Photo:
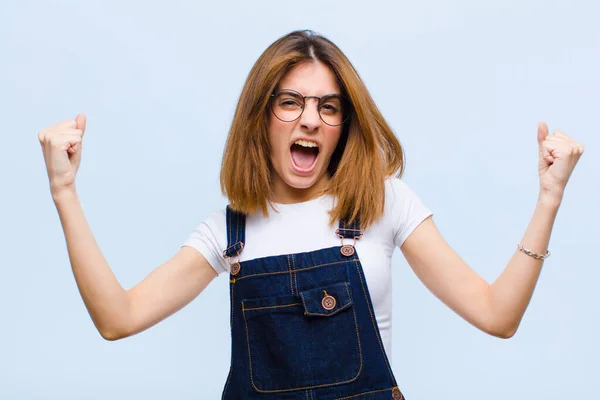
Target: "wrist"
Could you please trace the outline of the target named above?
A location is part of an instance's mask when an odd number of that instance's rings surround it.
[[[51,195],[54,202],[56,204],[66,201],[72,200],[78,197],[76,189],[73,184],[73,186],[59,188],[53,189],[51,187]]]
[[[562,194],[542,192],[540,193],[537,200],[537,204],[545,208],[558,209],[562,201]]]

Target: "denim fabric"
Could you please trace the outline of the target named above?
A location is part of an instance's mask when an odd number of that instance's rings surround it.
[[[227,400],[252,399],[322,400],[363,399],[404,399],[398,388],[381,340],[367,286],[357,252],[347,256],[342,254],[340,246],[302,253],[273,256],[241,262],[232,271],[230,278],[232,354],[231,366],[222,397]],[[223,252],[233,266],[244,246],[245,216],[227,207],[227,228],[228,248]],[[347,226],[341,221],[338,231],[331,233],[351,239],[361,235],[358,226]],[[345,239],[343,244],[351,244],[352,240]]]

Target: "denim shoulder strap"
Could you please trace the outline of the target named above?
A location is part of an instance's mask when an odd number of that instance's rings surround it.
[[[349,224],[340,219],[339,223],[339,227],[336,231],[336,233],[341,240],[341,245],[340,250],[341,254],[347,257],[353,256],[355,253],[354,247],[356,243],[356,240],[362,237],[362,232],[359,225],[358,218]],[[353,244],[344,244],[344,239],[353,239]]]
[[[223,253],[224,257],[231,257],[240,253],[244,247],[245,235],[245,226],[246,216],[242,213],[234,210],[228,205],[226,209],[227,240],[227,249]]]
[[[335,233],[342,238],[357,239],[362,236],[362,232],[357,218],[356,220],[349,224],[341,220],[339,222],[339,226]]]

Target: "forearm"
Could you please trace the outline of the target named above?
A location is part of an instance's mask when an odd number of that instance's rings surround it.
[[[122,287],[114,275],[95,240],[87,221],[75,190],[65,191],[52,195],[58,212],[65,236],[71,266],[80,294],[95,325],[103,337],[107,339],[116,339],[128,320],[129,304],[127,293]]]
[[[492,330],[501,333],[502,336],[509,337],[515,333],[529,303],[541,271],[544,260],[537,259],[528,255],[521,251],[516,249],[514,253],[503,272],[489,288],[489,296],[493,325]],[[560,203],[560,197],[539,195],[535,210],[521,242],[522,246],[538,254],[545,254],[548,247],[552,229]]]

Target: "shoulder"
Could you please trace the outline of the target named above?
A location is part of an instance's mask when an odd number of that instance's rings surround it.
[[[221,255],[227,244],[226,215],[225,209],[215,211],[202,220],[190,233],[182,245],[192,247],[199,251],[207,260],[212,267],[219,273],[223,272],[228,268]]]
[[[408,185],[400,178],[393,176],[385,179],[386,194],[391,191],[402,191],[407,189]]]
[[[386,203],[391,202],[393,203],[398,202],[406,202],[418,197],[416,193],[406,182],[401,179],[397,177],[391,177],[386,179],[385,184],[385,197]]]
[[[217,239],[226,238],[226,209],[217,210],[208,215],[198,224],[196,226],[194,230],[197,233],[201,233],[205,235],[209,235]]]
[[[226,231],[226,210],[227,209],[224,208],[214,211],[210,214],[204,219],[203,223],[210,227],[211,229],[215,229],[219,231]]]
[[[393,177],[386,180],[385,191],[385,207],[384,216],[386,223],[391,224],[394,234],[394,241],[399,248],[405,240],[422,221],[433,214],[413,188],[400,178]]]

